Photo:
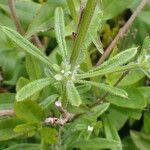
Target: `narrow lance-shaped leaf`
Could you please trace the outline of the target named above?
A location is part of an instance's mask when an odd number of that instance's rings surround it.
[[[21,101],[26,99],[33,95],[35,93],[41,90],[45,87],[51,84],[53,81],[51,78],[44,78],[46,79],[42,79],[36,80],[28,84],[18,91],[17,95],[16,96],[17,101]]]
[[[97,76],[106,74],[119,71],[122,71],[135,68],[138,67],[138,64],[132,63],[128,65],[122,66],[120,66],[126,63],[130,60],[135,56],[137,52],[137,48],[132,48],[130,49],[129,49],[125,51],[118,54],[112,58],[105,62],[101,65],[98,67],[93,69],[86,73],[78,75],[78,78],[85,78]]]
[[[92,17],[94,12],[97,1],[98,0],[88,0],[86,6],[85,11],[84,9],[83,15],[81,19],[81,23],[80,23],[78,32],[77,33],[77,37],[75,42],[74,45],[71,57],[71,61],[70,59],[72,66],[72,68],[74,68],[76,64],[80,54],[81,53],[82,45],[86,37],[87,33],[87,31],[89,27],[91,20]]]
[[[42,120],[43,116],[43,112],[40,106],[34,101],[30,100],[25,100],[27,101],[16,102],[14,105],[14,110],[16,114],[17,117],[22,120],[29,123],[37,123]]]
[[[131,130],[130,133],[130,135],[134,143],[139,150],[149,150],[150,146],[150,138],[149,134],[143,133],[144,132],[139,132]]]
[[[78,25],[78,16],[77,12],[75,8],[75,5],[73,0],[67,0],[67,3],[72,17],[76,25],[77,23]]]
[[[120,138],[117,131],[107,116],[107,115],[104,114],[102,117],[103,121],[104,128],[105,134],[107,139],[112,140],[114,140],[118,142],[119,144],[120,142],[120,147],[114,148],[110,150],[122,150],[122,146]]]
[[[93,86],[97,87],[105,91],[113,94],[116,95],[126,98],[128,97],[128,96],[127,92],[122,89],[108,85],[107,85],[103,83],[98,83],[90,81],[87,81],[79,80],[75,82],[83,84],[89,84]]]
[[[61,7],[57,7],[55,11],[55,29],[56,37],[60,50],[62,54],[63,59],[65,62],[66,64],[67,60],[67,56],[68,58],[67,51],[67,47],[65,39],[65,27],[64,18],[63,9]]]
[[[120,146],[120,142],[119,144],[118,142],[113,140],[109,140],[105,138],[93,138],[95,139],[85,140],[78,141],[74,143],[74,147],[84,149],[105,149],[116,148]]]
[[[109,74],[111,73],[124,71],[134,69],[139,67],[142,66],[136,63],[132,63],[127,65],[121,66],[119,66],[113,69],[113,68],[109,70],[110,69],[102,69],[98,71],[89,72],[82,74],[78,74],[77,77],[78,79],[89,78],[93,77],[98,76]]]
[[[92,41],[98,51],[99,51],[102,55],[104,51],[103,48],[102,41],[101,43],[100,39],[96,38],[99,36],[95,37],[92,37]]]
[[[40,65],[36,58],[33,56],[28,55],[30,54],[26,54],[26,70],[29,76],[30,80],[35,80],[41,78],[42,72],[41,66]]]
[[[44,63],[51,67],[52,65],[48,58],[37,48],[31,43],[26,39],[20,35],[20,34],[13,30],[7,27],[3,26],[1,26],[1,30],[15,43],[20,47],[22,48],[31,55],[32,55],[43,62]]]
[[[71,105],[75,106],[79,106],[82,102],[81,98],[73,82],[69,81],[68,81],[66,86],[66,90],[68,99],[71,104]]]
[[[103,103],[100,105],[98,105],[92,108],[91,110],[93,117],[97,117],[96,118],[103,114],[109,107],[110,103]]]
[[[137,52],[137,48],[131,48],[126,50],[122,52],[121,52],[115,56],[109,59],[99,66],[93,69],[92,71],[96,71],[102,69],[112,69],[118,66],[122,65],[126,63],[130,60],[135,56]]]
[[[102,12],[98,9],[95,9],[94,16],[93,14],[92,20],[89,26],[86,37],[84,43],[83,41],[82,49],[87,49],[93,41],[94,45],[95,44],[99,43],[97,42],[96,41],[97,36],[96,38],[97,35],[97,32],[101,26],[101,23],[102,19],[101,21],[102,16]],[[96,47],[98,47],[97,45]]]

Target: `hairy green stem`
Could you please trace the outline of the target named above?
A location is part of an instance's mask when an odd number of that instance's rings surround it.
[[[75,4],[74,4],[73,0],[67,0],[67,3],[72,17],[76,25],[77,23],[78,25],[78,21],[79,21],[77,12],[75,8]]]
[[[81,19],[81,24],[79,26],[79,30],[77,32],[77,37],[75,41],[71,57],[71,61],[72,69],[74,69],[76,65],[80,54],[82,49],[82,45],[84,41],[87,34],[87,31],[89,27],[94,11],[96,6],[97,0],[88,0],[86,6],[86,7],[83,13],[83,17]]]

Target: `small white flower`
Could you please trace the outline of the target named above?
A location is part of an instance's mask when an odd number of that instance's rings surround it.
[[[64,76],[66,76],[66,77],[70,75],[72,73],[69,71],[67,72],[66,73],[65,71]]]
[[[62,75],[61,74],[57,74],[53,77],[58,81],[62,80]]]
[[[71,74],[71,71],[68,71],[68,74]]]
[[[61,70],[61,73],[64,73],[64,70]]]
[[[94,131],[93,130],[93,126],[88,126],[88,129],[86,129],[90,132]]]
[[[57,107],[62,107],[62,105],[61,101],[56,101],[55,104]]]

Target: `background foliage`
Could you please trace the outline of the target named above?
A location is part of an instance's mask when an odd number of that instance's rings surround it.
[[[71,150],[75,149],[80,150],[97,150],[101,149],[122,150],[149,150],[150,146],[150,113],[149,109],[150,101],[150,89],[149,85],[150,69],[150,39],[149,35],[150,31],[150,3],[149,1],[137,17],[129,31],[124,38],[120,39],[108,59],[104,61],[101,65],[95,67],[96,63],[103,54],[105,50],[115,37],[119,30],[127,21],[140,3],[140,0],[54,0],[15,0],[15,7],[18,21],[20,22],[21,28],[16,28],[15,22],[10,11],[7,0],[0,0],[0,111],[7,110],[14,110],[15,115],[11,116],[0,116],[0,150],[41,150]],[[117,85],[118,79],[127,71],[125,76]],[[54,123],[50,122],[48,118],[56,119]]]

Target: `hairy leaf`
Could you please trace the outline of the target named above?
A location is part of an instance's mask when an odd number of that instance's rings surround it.
[[[44,78],[46,79],[42,79],[36,80],[28,84],[19,90],[16,96],[17,101],[21,101],[26,99],[33,95],[35,93],[41,90],[45,87],[51,84],[53,81],[51,78]]]
[[[108,117],[106,116],[108,115],[103,115],[103,122],[105,134],[107,139],[111,140],[115,140],[116,141],[119,143],[120,143],[120,147],[116,148],[112,148],[111,150],[122,150],[122,145],[121,147],[122,143],[121,145],[121,140],[119,136],[117,131],[113,125],[110,121]]]
[[[66,90],[68,99],[71,104],[71,105],[75,106],[79,106],[82,102],[81,98],[73,82],[72,81],[68,81],[66,86]]]
[[[72,17],[75,23],[78,24],[78,15],[76,10],[75,5],[73,0],[67,0],[67,3]]]
[[[118,106],[126,108],[140,109],[144,109],[144,108],[146,105],[146,101],[142,94],[141,95],[140,91],[135,88],[128,88],[130,89],[126,89],[126,91],[128,94],[128,98],[123,98],[116,96],[113,95],[111,96],[106,97],[107,100],[111,103]]]
[[[55,11],[55,31],[57,40],[60,50],[62,54],[63,59],[65,62],[66,64],[67,62],[67,58],[68,56],[67,51],[67,47],[65,39],[65,27],[64,18],[63,9],[61,7],[57,7]]]
[[[109,70],[117,67],[126,63],[130,60],[135,56],[137,52],[137,48],[131,48],[127,50],[126,50],[122,52],[121,52],[115,56],[109,59],[99,66],[95,68],[94,67],[94,71],[98,70],[105,69]]]
[[[150,144],[150,138],[149,134],[141,133],[143,132],[139,133],[141,132],[131,131],[130,130],[130,134],[133,141],[137,148],[139,148],[141,150],[149,150]]]
[[[16,125],[20,124],[22,122],[18,119],[13,117],[14,118],[8,118],[0,120],[0,133],[1,137],[0,135],[0,141],[3,141],[19,137],[21,134],[20,133],[16,133],[12,130],[14,129]]]
[[[127,70],[135,68],[139,67],[138,66],[138,64],[132,63],[127,65],[121,66],[122,65],[126,63],[130,60],[135,56],[137,52],[137,48],[133,48],[129,49],[125,51],[118,54],[112,58],[105,62],[101,65],[98,67],[93,69],[88,72],[83,74],[80,74],[79,73],[78,78],[87,78],[97,76],[108,74],[114,72]]]
[[[83,149],[90,149],[88,150],[93,149],[101,149],[99,148],[103,149],[107,149],[120,147],[120,143],[117,142],[117,141],[105,139],[106,138],[93,138],[95,139],[86,140],[82,140],[78,142],[75,142],[74,145],[75,147]]]
[[[14,109],[17,117],[29,123],[37,123],[42,120],[43,114],[43,112],[40,106],[35,102],[30,100],[25,100],[27,101],[16,102],[14,106]]]
[[[97,43],[95,37],[96,39],[97,32],[99,28],[100,30],[101,24],[100,26],[102,19],[101,21],[102,16],[102,12],[97,9],[99,8],[95,9],[95,12],[93,16],[92,20],[88,29],[86,37],[84,43],[83,41],[82,49],[87,49],[92,42],[97,45],[96,46],[97,48],[99,44]]]
[[[79,32],[78,30],[76,41],[75,41],[71,57],[71,61],[70,59],[72,66],[72,68],[74,68],[76,64],[82,49],[82,45],[86,37],[89,26],[92,19],[92,17],[94,13],[95,8],[97,1],[98,0],[88,0],[86,6],[86,7],[83,14],[79,27]]]
[[[20,35],[20,34],[13,30],[7,27],[3,26],[1,26],[1,30],[15,43],[20,47],[22,48],[31,55],[32,55],[43,62],[49,66],[51,66],[52,65],[48,58],[37,48],[26,39]]]
[[[127,98],[128,96],[127,92],[123,90],[116,87],[115,87],[108,85],[107,85],[103,83],[98,83],[90,81],[87,81],[79,80],[76,82],[84,84],[89,84],[93,86],[95,86],[103,90],[112,94],[117,95],[122,97]]]
[[[34,144],[28,143],[25,143],[21,144],[16,144],[12,146],[9,146],[11,147],[4,149],[7,150],[22,150],[20,149],[27,150],[40,150],[40,144]]]

